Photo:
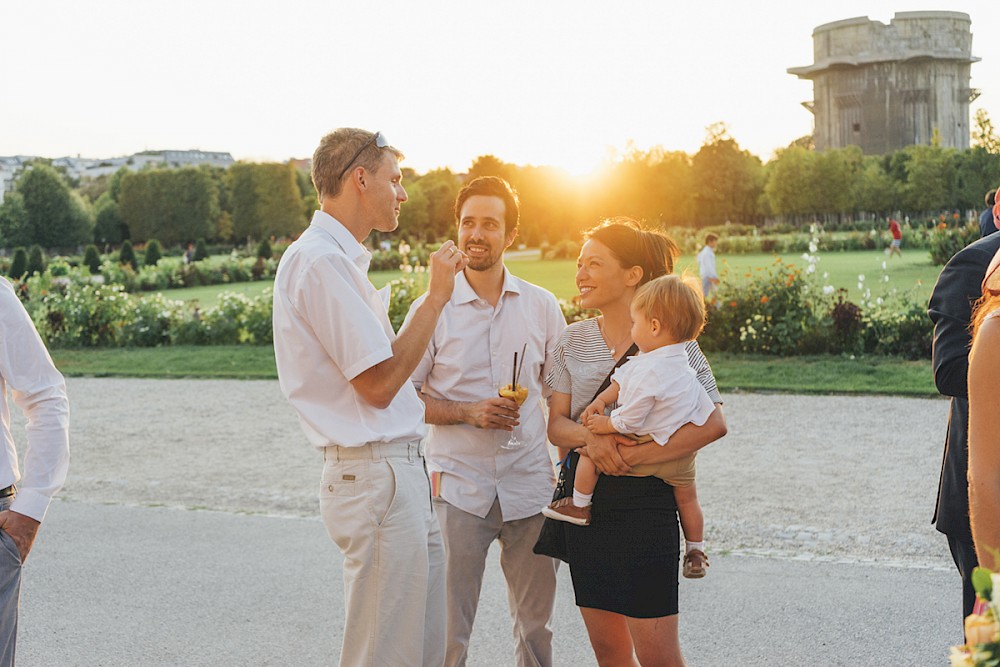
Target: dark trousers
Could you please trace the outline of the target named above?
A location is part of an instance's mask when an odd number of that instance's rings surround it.
[[[972,572],[978,565],[978,560],[971,537],[965,536],[958,536],[947,534],[950,549],[955,563],[962,577],[963,583],[963,629],[964,627],[964,618],[972,613],[976,597],[975,591],[972,585]]]

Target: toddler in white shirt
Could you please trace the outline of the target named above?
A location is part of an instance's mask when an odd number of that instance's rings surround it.
[[[641,352],[615,371],[610,386],[596,397],[583,411],[580,421],[595,434],[623,433],[638,444],[653,441],[664,447],[672,435],[685,423],[704,424],[716,408],[688,362],[684,343],[694,340],[705,326],[704,296],[678,276],[668,275],[651,281],[638,290],[631,304],[632,338]],[[683,572],[687,578],[703,578],[708,563],[703,541],[704,521],[695,486],[695,458],[693,454],[663,463],[634,466],[629,474],[635,476],[657,476],[673,486],[686,544]],[[590,523],[590,506],[599,473],[590,458],[580,457],[577,465],[573,497],[560,499],[543,509],[543,514],[550,518],[585,526]],[[617,402],[618,406],[607,417],[604,410]]]

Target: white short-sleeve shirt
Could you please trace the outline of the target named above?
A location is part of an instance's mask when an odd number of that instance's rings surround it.
[[[716,407],[707,391],[698,380],[688,361],[685,342],[661,347],[635,356],[615,371],[612,380],[620,385],[618,405],[610,414],[611,425],[620,433],[651,436],[655,442],[663,446],[682,425],[689,423],[703,425]]]
[[[484,518],[498,497],[504,522],[534,516],[550,501],[555,478],[547,450],[546,427],[541,400],[550,392],[544,382],[566,322],[556,299],[550,292],[505,272],[501,296],[495,308],[476,294],[463,273],[457,274],[453,295],[441,313],[428,348],[412,376],[413,385],[429,397],[455,401],[477,401],[497,395],[498,387],[512,380],[501,373],[501,366],[525,349],[525,360],[517,383],[528,388],[528,399],[521,407],[517,436],[527,445],[515,450],[502,449],[499,444],[511,436],[507,431],[480,429],[470,425],[427,425],[426,454],[429,470],[441,472],[440,494],[443,499],[462,510]],[[423,296],[412,305],[408,319],[423,300]]]
[[[424,435],[424,406],[410,383],[405,383],[387,408],[380,409],[370,404],[355,390],[350,381],[364,371],[393,356],[392,345],[396,338],[387,315],[388,300],[366,278],[371,255],[337,219],[317,210],[309,227],[284,253],[275,276],[273,314],[275,356],[281,390],[292,405],[311,444],[321,449],[331,445],[355,447],[374,442],[387,443],[416,441]]]

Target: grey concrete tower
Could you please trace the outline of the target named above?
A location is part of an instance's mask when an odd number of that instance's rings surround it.
[[[815,64],[787,69],[790,74],[814,81],[814,101],[803,103],[814,115],[816,148],[820,150],[858,144],[865,154],[883,154],[912,144],[929,144],[936,128],[943,147],[968,148],[970,140],[969,103],[978,96],[978,91],[970,88],[970,65],[980,59],[971,55],[972,34],[970,16],[964,13],[945,11],[898,12],[888,25],[862,17],[848,19],[822,25],[813,30]]]

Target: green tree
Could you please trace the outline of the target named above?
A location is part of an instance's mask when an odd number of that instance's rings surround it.
[[[813,215],[817,212],[817,203],[813,190],[816,177],[816,152],[795,145],[777,151],[775,157],[766,166],[766,184],[764,190],[771,211],[778,216],[790,216],[794,219],[801,220],[806,216]]]
[[[625,215],[648,221],[657,221],[664,227],[690,225],[694,212],[694,202],[692,190],[693,178],[691,159],[686,153],[668,151],[658,145],[645,152],[631,144],[624,155],[610,165],[605,187],[600,188],[595,199],[597,218]]]
[[[111,195],[109,190],[100,195],[94,205],[95,224],[94,229],[94,241],[106,245],[117,245],[122,241],[128,231],[122,220],[118,203]]]
[[[318,210],[319,204],[316,192],[312,182],[310,172],[306,169],[295,168],[296,181],[302,203],[303,215],[306,222],[310,221],[314,211]]]
[[[29,245],[32,241],[32,235],[28,227],[28,216],[21,193],[11,192],[6,194],[3,202],[0,206],[0,247],[10,247],[22,245]]]
[[[31,246],[28,252],[27,265],[27,273],[29,276],[37,273],[40,275],[44,273],[46,268],[46,259],[43,250],[39,245],[36,244]]]
[[[429,208],[428,199],[418,179],[411,183],[405,183],[406,176],[404,176],[405,187],[409,199],[400,207],[399,226],[395,237],[413,239],[426,237],[426,232],[429,227]],[[391,236],[389,240],[395,244]]]
[[[97,247],[93,244],[88,244],[85,249],[83,261],[83,264],[88,267],[90,273],[95,275],[100,273],[101,259]]]
[[[26,215],[25,228],[31,242],[49,248],[68,248],[88,242],[91,238],[92,219],[86,204],[80,196],[71,191],[67,183],[57,171],[45,165],[37,164],[24,171],[15,184],[16,191],[22,196]]]
[[[852,196],[857,181],[860,176],[863,160],[863,154],[859,146],[850,146],[843,148],[824,151],[816,155],[813,189],[812,195],[816,201],[817,212],[838,217],[853,212],[857,208]]]
[[[974,113],[974,126],[972,132],[972,146],[984,149],[986,152],[994,154],[1000,153],[1000,138],[997,134],[988,113],[985,109],[981,108]]]
[[[193,257],[193,261],[200,261],[208,258],[209,256],[207,244],[204,238],[199,238],[196,243],[195,252]]]
[[[452,234],[455,222],[454,204],[458,193],[461,188],[461,184],[457,177],[448,169],[436,169],[427,173],[419,180],[420,186],[427,200],[427,226],[424,232],[424,238],[428,241],[433,241],[447,237]]]
[[[956,193],[959,207],[965,209],[978,209],[984,205],[984,197],[987,192],[996,188],[1000,183],[1000,152],[990,152],[981,145],[955,154]]]
[[[129,240],[125,240],[122,244],[119,253],[119,263],[123,265],[127,264],[131,266],[134,270],[138,270],[138,262],[132,245]]]
[[[157,262],[162,258],[162,252],[160,242],[156,239],[150,239],[146,245],[144,255],[144,266],[156,266]]]
[[[886,160],[880,156],[867,156],[863,160],[860,174],[854,185],[852,196],[858,210],[874,213],[879,216],[884,216],[899,208],[899,185],[886,170]]]
[[[270,163],[238,163],[228,168],[227,181],[232,210],[233,236],[238,239],[257,239],[272,236],[293,236],[305,229],[306,221],[303,215],[303,203],[295,168],[292,164]]]
[[[512,182],[512,173],[514,166],[506,163],[492,155],[484,155],[476,158],[473,162],[468,171],[468,180],[483,176],[497,176],[503,178],[509,182]]]
[[[261,240],[257,247],[256,254],[256,258],[271,259],[273,255],[272,248],[268,239],[265,238]]]
[[[758,202],[763,191],[764,181],[763,166],[758,158],[740,147],[738,143],[730,137],[725,124],[717,123],[709,127],[706,142],[692,158],[693,180],[697,221],[702,226],[722,223],[728,221],[747,224],[757,221],[759,207]]]
[[[905,148],[901,151],[909,154],[909,159],[906,164],[906,184],[903,192],[904,204],[909,211],[924,213],[944,209],[950,209],[957,206],[957,198],[954,193],[955,179],[954,166],[957,150],[938,146],[913,145]]]
[[[211,175],[203,170],[195,168],[183,168],[174,170],[158,169],[125,174],[122,179],[119,206],[122,219],[127,226],[132,240],[142,242],[155,237],[168,244],[176,244],[195,238],[214,235],[219,214],[218,192]]]
[[[22,278],[27,271],[27,253],[23,247],[19,247],[14,252],[9,274],[10,277],[18,280]]]

